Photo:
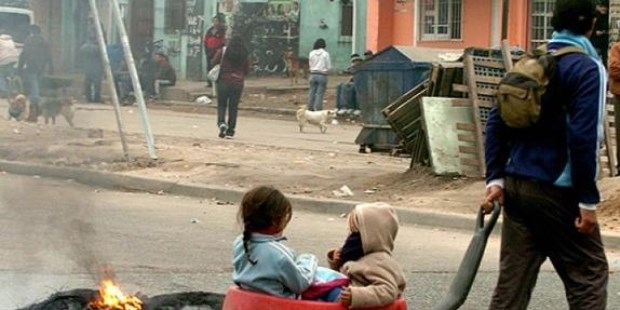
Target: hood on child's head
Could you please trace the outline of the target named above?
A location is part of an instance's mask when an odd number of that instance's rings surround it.
[[[365,254],[375,252],[384,252],[391,253],[394,247],[394,242],[398,232],[399,226],[399,221],[395,209],[391,206],[385,203],[370,203],[357,205],[351,212],[352,222],[361,235],[363,249]]]

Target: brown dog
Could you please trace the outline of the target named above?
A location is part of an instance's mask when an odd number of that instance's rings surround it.
[[[309,66],[308,59],[304,58],[298,58],[296,54],[293,50],[288,50],[284,55],[288,77],[289,77],[292,85],[298,83],[298,77],[301,72],[304,79],[307,79],[309,70]]]
[[[55,125],[57,116],[62,115],[69,125],[72,127],[74,126],[73,121],[74,115],[73,98],[51,98],[42,103],[41,110],[46,124],[48,124],[50,117],[53,125]]]
[[[26,96],[22,94],[18,94],[18,95],[11,99],[9,101],[8,118],[9,120],[14,119],[17,121],[22,121],[26,120],[30,113],[30,109],[28,100]]]

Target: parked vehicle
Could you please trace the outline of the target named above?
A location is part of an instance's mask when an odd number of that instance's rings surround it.
[[[22,47],[24,42],[29,34],[29,26],[34,24],[34,16],[32,11],[27,9],[8,6],[0,6],[0,30],[3,30],[7,34],[12,36],[18,47]]]

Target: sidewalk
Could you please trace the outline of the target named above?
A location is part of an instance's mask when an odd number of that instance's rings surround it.
[[[250,76],[245,80],[244,95],[245,101],[256,107],[293,109],[292,102],[305,102],[308,90],[308,81],[304,79],[300,79],[298,84],[291,84],[289,79],[285,77],[272,76],[266,77],[258,77]],[[191,102],[200,96],[207,96],[211,97],[213,93],[212,89],[207,87],[205,82],[201,81],[179,80],[175,86],[166,88],[162,97],[162,101],[179,101]],[[349,80],[352,76],[337,75],[329,76],[326,98],[330,107],[335,105],[335,89],[338,84]],[[250,98],[255,100],[246,100]]]

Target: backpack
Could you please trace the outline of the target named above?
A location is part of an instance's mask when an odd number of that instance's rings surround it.
[[[556,58],[560,56],[572,53],[580,53],[584,54],[583,50],[574,46],[563,47],[550,53],[548,53],[545,45],[538,48],[532,53],[525,54],[501,80],[497,91],[498,107],[501,117],[508,127],[519,129],[529,128],[539,121],[541,110],[541,99],[556,70]]]

